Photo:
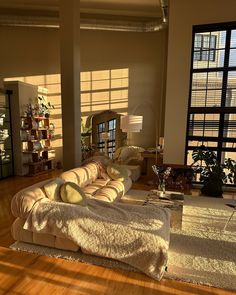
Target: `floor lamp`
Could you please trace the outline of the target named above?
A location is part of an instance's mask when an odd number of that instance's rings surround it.
[[[128,134],[134,132],[140,132],[142,128],[143,124],[143,116],[131,115],[125,115],[121,117],[120,127],[122,130],[122,131],[127,133],[127,138],[129,137]],[[127,139],[127,143],[128,145],[128,141]]]

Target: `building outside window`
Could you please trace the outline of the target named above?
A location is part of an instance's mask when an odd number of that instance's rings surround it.
[[[194,60],[199,61],[208,61],[208,60],[212,62],[215,61],[216,55],[215,48],[216,50],[216,43],[217,37],[216,35],[206,34],[200,34],[196,33],[195,35],[194,42]]]

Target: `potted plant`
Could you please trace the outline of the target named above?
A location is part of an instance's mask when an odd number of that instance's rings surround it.
[[[83,161],[90,155],[93,150],[89,143],[89,139],[92,133],[92,126],[86,127],[81,118],[81,143],[82,159]]]
[[[217,158],[216,152],[210,150],[204,146],[201,146],[193,150],[192,157],[194,162],[193,162],[192,166],[196,174],[200,173],[200,180],[203,184],[201,192],[204,195],[216,197],[222,197],[223,189],[223,185],[227,183],[236,184],[236,162],[230,158],[226,158],[223,163],[220,163]]]
[[[38,104],[38,109],[39,115],[44,116],[47,118],[49,118],[50,114],[50,109],[54,109],[54,105],[53,105],[49,102],[47,102],[45,98],[43,97],[45,96],[38,96],[39,103]]]

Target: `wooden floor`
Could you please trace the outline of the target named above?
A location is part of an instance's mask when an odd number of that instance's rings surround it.
[[[19,295],[44,294],[74,294],[95,295],[99,294],[118,295],[148,295],[161,294],[165,295],[178,294],[200,294],[204,295],[217,294],[236,294],[229,291],[164,279],[160,282],[155,281],[144,275],[139,273],[130,272],[96,266],[38,255],[13,251],[8,248],[13,241],[9,230],[14,219],[10,211],[10,204],[12,196],[21,189],[39,181],[58,175],[61,171],[55,171],[34,178],[20,177],[14,177],[0,181],[0,294],[15,294]],[[145,189],[150,188],[143,184],[136,184],[133,188],[140,189]]]

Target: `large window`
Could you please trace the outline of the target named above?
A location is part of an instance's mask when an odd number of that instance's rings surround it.
[[[13,175],[13,163],[12,144],[11,123],[10,102],[10,91],[6,94],[0,90],[0,179]]]
[[[109,135],[108,146],[108,155],[111,159],[112,158],[116,148],[116,119],[113,119],[108,121],[108,131]]]
[[[193,38],[192,59],[189,106],[188,111],[187,133],[186,146],[186,163],[192,164],[192,151],[197,146],[204,145],[217,153],[218,160],[222,162],[229,157],[236,160],[236,23],[229,24],[221,24],[212,26],[195,26],[193,30]]]
[[[103,123],[99,123],[97,126],[97,148],[100,152],[104,152],[105,150],[105,142],[103,138],[102,137],[102,133],[106,132],[105,131],[105,122],[101,122]]]
[[[111,110],[107,110],[96,114],[92,118],[92,143],[94,147],[95,147],[97,151],[102,152],[106,154],[112,159],[116,149],[124,145],[125,137],[120,127],[120,119],[121,115]]]

